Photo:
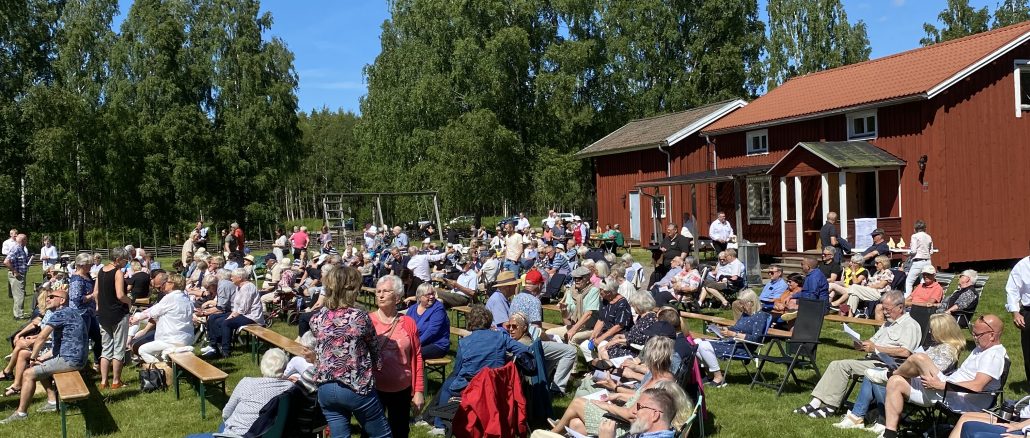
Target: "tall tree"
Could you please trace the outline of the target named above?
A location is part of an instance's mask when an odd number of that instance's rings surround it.
[[[923,28],[926,36],[920,39],[920,44],[926,46],[983,32],[988,30],[990,15],[987,7],[976,9],[969,5],[969,0],[948,0],[946,8],[938,14],[938,21],[941,26],[940,28],[930,23],[924,23]]]
[[[994,21],[991,28],[998,28],[1007,26],[1030,20],[1030,5],[1028,5],[1028,0],[1003,0],[1003,2],[997,5],[994,15]]]
[[[771,90],[791,77],[797,76],[867,60],[871,51],[864,21],[860,20],[853,25],[848,21],[846,13],[839,0],[824,0],[815,2],[803,0],[770,0],[767,5],[769,32],[766,87]]]

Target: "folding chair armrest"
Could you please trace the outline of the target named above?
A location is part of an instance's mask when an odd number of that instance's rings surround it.
[[[754,346],[760,347],[765,345],[765,344],[757,342],[745,340],[746,339],[735,339],[735,343],[741,343]]]
[[[955,392],[967,394],[975,394],[992,395],[996,395],[1003,392],[1003,389],[992,391],[975,391],[952,382],[946,382],[944,390],[945,394],[948,392]]]

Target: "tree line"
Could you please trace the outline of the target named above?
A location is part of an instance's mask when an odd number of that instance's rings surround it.
[[[322,192],[439,190],[444,214],[496,214],[499,204],[536,212],[551,208],[588,213],[594,205],[590,164],[573,153],[631,120],[733,98],[752,98],[794,76],[869,59],[870,49],[864,22],[850,22],[839,0],[769,0],[763,14],[756,0],[472,0],[390,0],[390,18],[382,24],[381,53],[365,70],[369,93],[360,101],[361,115],[324,109],[300,113],[296,95],[298,79],[287,43],[266,36],[274,21],[257,0],[135,0],[118,29],[112,27],[118,0],[21,0],[0,5],[0,226],[43,229],[113,229],[166,230],[198,219],[266,225],[320,214]],[[941,15],[940,40],[979,29],[979,15],[958,11],[969,1],[953,0]],[[1026,19],[1026,1],[1006,0],[995,15],[995,26]],[[426,216],[418,201],[400,199],[385,207],[399,220]],[[370,200],[355,199],[353,209],[360,222],[368,216]]]

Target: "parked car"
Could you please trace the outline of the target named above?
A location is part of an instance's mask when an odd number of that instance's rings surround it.
[[[511,216],[503,219],[497,223],[497,227],[501,227],[503,229],[506,224],[512,222],[513,226],[517,224],[519,220],[519,218],[516,214],[515,216]]]
[[[459,229],[466,229],[470,228],[473,224],[475,219],[474,216],[468,215],[463,215],[452,218],[447,224],[449,227]]]

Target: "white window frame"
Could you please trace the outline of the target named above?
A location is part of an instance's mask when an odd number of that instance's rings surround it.
[[[667,199],[665,195],[658,195],[652,197],[652,207],[651,211],[653,217],[657,209],[659,216],[655,219],[665,219],[667,212]],[[661,208],[656,208],[657,205]]]
[[[863,139],[872,139],[877,137],[878,133],[878,117],[876,109],[852,113],[847,114],[847,127],[848,137],[850,140]],[[854,119],[866,119],[871,116],[873,119],[873,128],[870,132],[867,128],[866,132],[860,133],[856,133],[854,130]]]
[[[1014,98],[1015,116],[1021,119],[1023,111],[1030,111],[1030,105],[1023,106],[1021,96],[1022,94],[1020,77],[1022,72],[1030,72],[1030,60],[1024,59],[1014,60]]]
[[[759,176],[757,177],[749,177],[746,179],[745,190],[747,198],[748,224],[760,224],[771,225],[773,214],[771,177],[767,176]],[[764,183],[766,187],[765,192],[766,199],[763,201],[767,206],[767,214],[759,216],[755,216],[755,209],[752,208],[751,187],[752,183]],[[760,199],[758,202],[762,202]]]
[[[761,155],[768,154],[769,149],[768,134],[768,129],[760,129],[762,130],[749,131],[746,135],[746,155],[750,156],[755,155]],[[753,139],[757,137],[760,138],[764,137],[764,149],[752,149]]]

